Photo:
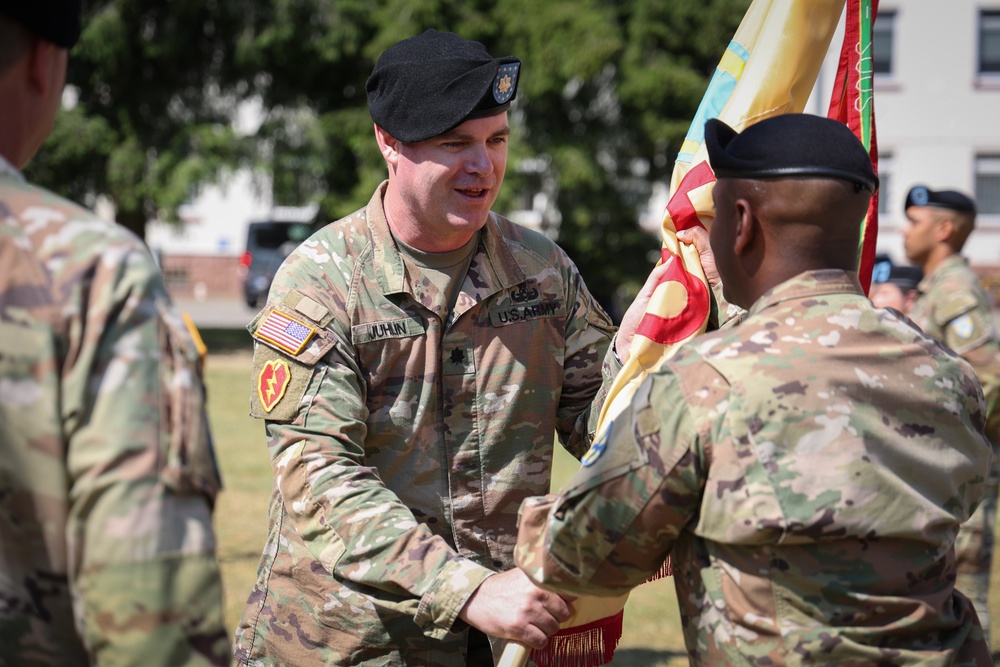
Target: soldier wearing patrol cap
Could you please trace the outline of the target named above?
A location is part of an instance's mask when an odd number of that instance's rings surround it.
[[[719,276],[723,297],[746,311],[735,324],[693,339],[646,379],[600,441],[600,445],[559,497],[531,499],[522,506],[516,562],[541,586],[564,593],[616,595],[644,582],[670,557],[691,665],[990,665],[992,661],[972,603],[954,588],[956,532],[978,504],[991,452],[983,433],[984,399],[970,366],[893,310],[875,308],[865,296],[857,276],[857,256],[863,220],[877,181],[866,149],[845,125],[823,117],[791,114],[759,121],[739,133],[716,119],[707,122],[705,140],[710,163],[718,179],[713,192],[715,212],[707,248],[704,230],[686,235],[694,242],[710,279]]]
[[[969,196],[953,190],[933,190],[919,184],[910,190],[905,201],[905,209],[909,224],[903,230],[905,252],[909,260],[922,268],[926,277],[921,281],[910,316],[925,332],[941,341],[968,361],[976,371],[985,393],[988,412],[987,434],[994,446],[994,462],[981,508],[962,529],[957,543],[959,562],[957,587],[972,598],[987,632],[990,626],[988,597],[994,538],[998,487],[1000,487],[1000,438],[1000,346],[993,323],[991,300],[960,252],[974,229],[977,205]]]
[[[230,651],[223,621],[221,579],[215,556],[211,511],[220,484],[208,430],[199,352],[193,336],[173,310],[158,269],[143,242],[122,227],[100,220],[83,208],[26,182],[20,171],[47,137],[59,108],[67,66],[67,51],[81,35],[80,2],[69,0],[0,0],[0,664],[69,666],[102,665],[227,665]]]
[[[268,535],[256,582],[237,630],[236,658],[241,665],[493,665],[491,645],[506,637],[540,648],[571,612],[564,598],[535,587],[513,564],[517,509],[523,498],[549,489],[554,433],[577,458],[588,448],[588,407],[602,383],[602,359],[608,378],[618,371],[653,284],[626,317],[612,352],[613,327],[566,254],[549,240],[490,211],[504,179],[509,131],[506,111],[516,97],[522,66],[516,57],[492,57],[483,45],[446,32],[430,30],[394,45],[380,56],[367,82],[369,108],[388,175],[364,208],[322,229],[292,253],[274,279],[267,304],[248,327],[256,340],[250,414],[264,421],[275,474]]]

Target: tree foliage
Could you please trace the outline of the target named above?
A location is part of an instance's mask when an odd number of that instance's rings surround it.
[[[668,181],[675,156],[721,54],[749,4],[749,0],[643,0],[613,4],[600,0],[96,0],[87,3],[84,38],[72,54],[69,83],[79,91],[76,107],[60,116],[52,139],[33,162],[29,176],[85,202],[97,194],[109,195],[117,207],[119,220],[140,232],[146,219],[171,216],[199,185],[227,170],[247,165],[273,173],[273,201],[283,204],[319,203],[326,218],[335,219],[363,205],[386,172],[373,137],[363,86],[379,53],[397,41],[432,27],[482,41],[496,55],[516,54],[523,62],[518,97],[510,117],[513,131],[507,182],[496,207],[501,213],[527,207],[529,194],[543,193],[545,228],[567,249],[600,299],[609,305],[617,285],[633,292],[642,283],[660,240],[638,229],[635,219],[648,199],[653,181]],[[235,123],[241,102],[259,108],[262,122],[253,134],[241,135]]]

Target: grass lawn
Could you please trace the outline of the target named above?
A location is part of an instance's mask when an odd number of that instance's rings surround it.
[[[266,537],[268,500],[271,490],[271,469],[266,453],[262,423],[248,417],[251,359],[248,350],[236,346],[223,346],[224,352],[210,354],[207,365],[209,411],[224,483],[215,515],[224,588],[226,622],[231,631],[235,628],[245,600],[253,585],[257,563]],[[624,634],[612,664],[621,667],[675,667],[688,664],[681,634],[674,587],[668,578],[638,587],[626,605]],[[579,465],[567,454],[557,447],[554,485],[557,489]],[[995,585],[990,595],[994,611],[992,637],[1000,637],[1000,587]],[[999,558],[994,561],[994,583],[1000,582]],[[208,341],[211,350],[221,349]]]

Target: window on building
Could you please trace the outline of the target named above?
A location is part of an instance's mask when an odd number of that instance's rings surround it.
[[[879,214],[887,214],[891,203],[891,199],[894,195],[892,188],[892,177],[894,169],[894,161],[892,153],[878,155],[878,162],[879,190],[878,210]]]
[[[1000,215],[1000,154],[995,155],[981,155],[976,157],[975,184],[975,196],[978,213],[988,215]]]
[[[982,10],[979,17],[979,72],[989,74],[1000,74],[1000,10]]]
[[[873,28],[872,37],[872,58],[873,74],[878,75],[893,75],[893,58],[896,11],[887,10],[878,12]]]

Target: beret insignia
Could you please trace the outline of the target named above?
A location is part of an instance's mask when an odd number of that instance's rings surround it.
[[[520,63],[516,62],[502,65],[499,68],[493,86],[493,98],[499,104],[503,104],[509,101],[514,92],[520,67]]]
[[[916,206],[926,206],[929,200],[929,193],[928,188],[921,186],[916,186],[910,192],[912,204]]]

